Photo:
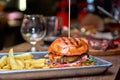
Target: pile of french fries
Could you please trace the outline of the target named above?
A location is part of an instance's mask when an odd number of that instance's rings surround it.
[[[11,50],[7,53],[9,54],[5,56],[2,56],[0,59],[0,70],[14,70],[29,69],[35,69],[44,68],[48,68],[50,67],[46,64],[47,62],[48,61],[44,58],[37,59],[33,59],[33,55],[30,53],[26,53],[15,55],[14,54],[13,49],[9,49]]]

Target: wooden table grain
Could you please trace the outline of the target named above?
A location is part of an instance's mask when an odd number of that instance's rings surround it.
[[[120,55],[114,55],[110,56],[95,56],[100,58],[106,60],[112,63],[113,64],[112,67],[109,68],[105,73],[97,75],[86,76],[82,76],[68,77],[53,79],[47,79],[50,80],[115,80],[115,78],[119,69],[120,65]],[[29,43],[25,42],[26,43],[22,43],[18,45],[12,46],[8,48],[1,50],[0,53],[8,52],[10,48],[13,48],[14,50],[14,52],[24,52],[28,50],[29,48],[30,50],[30,46],[31,47]],[[39,44],[36,45],[37,49],[41,51],[45,51],[48,49],[45,47],[41,46],[42,44],[40,41]]]

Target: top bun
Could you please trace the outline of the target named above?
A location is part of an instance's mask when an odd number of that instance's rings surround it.
[[[71,37],[67,38],[69,37],[60,37],[58,38],[54,41],[53,42],[49,47],[48,50],[49,53],[55,54],[61,56],[69,56],[82,55],[83,53],[87,53],[88,51],[88,44],[83,40],[79,38],[75,38]]]

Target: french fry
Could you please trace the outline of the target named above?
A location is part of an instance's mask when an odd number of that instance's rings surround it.
[[[8,70],[10,69],[0,69],[0,71],[3,71]]]
[[[31,67],[31,61],[32,63],[33,59],[27,59],[29,60],[24,60],[25,69],[31,69],[30,65]]]
[[[47,53],[44,57],[47,58],[49,57]]]
[[[10,64],[6,64],[8,65],[5,65],[2,69],[10,70],[11,69]]]
[[[6,60],[6,65],[5,65],[2,67],[0,68],[3,69],[10,70],[11,68],[8,56]]]
[[[32,69],[30,65],[31,64],[26,64],[25,67],[25,69]]]
[[[32,59],[33,57],[34,56],[30,53],[22,53],[24,54],[15,55],[15,59],[23,59],[27,60],[28,59]]]
[[[13,49],[10,49],[8,53],[8,56],[2,56],[0,59],[0,70],[14,70],[29,69],[33,69],[44,68],[48,68],[50,67],[46,64],[47,62],[45,58],[35,59],[33,59],[33,55],[30,53],[26,53],[15,55],[14,54]]]
[[[42,68],[46,65],[44,63],[40,63],[38,64],[33,64],[32,63],[31,68]]]
[[[7,60],[7,56],[3,56],[0,60],[0,65],[1,69],[5,64],[6,66]]]
[[[10,63],[11,69],[16,70],[14,69],[19,69],[19,68],[14,58],[13,51],[13,49],[10,49],[9,54],[8,52],[8,56]]]
[[[51,68],[47,65],[43,66],[45,67],[41,67],[44,68]]]
[[[27,64],[32,64],[33,60],[34,59],[27,59],[29,60],[24,60],[24,63]]]
[[[34,59],[31,63],[31,68],[43,68],[46,64],[46,59]]]
[[[42,67],[43,69],[50,68],[48,65],[44,65],[46,66]]]
[[[35,64],[40,64],[42,63],[46,64],[46,59],[35,59],[30,63]]]
[[[17,63],[20,69],[24,69],[25,65],[24,67],[24,62],[22,60],[18,59],[16,59],[16,63]]]

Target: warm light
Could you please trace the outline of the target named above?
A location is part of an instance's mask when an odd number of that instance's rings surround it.
[[[5,1],[0,1],[0,11],[4,11],[3,10],[6,5]]]
[[[20,5],[18,6],[20,10],[21,11],[25,11],[26,9],[26,0],[19,0],[18,4]]]

